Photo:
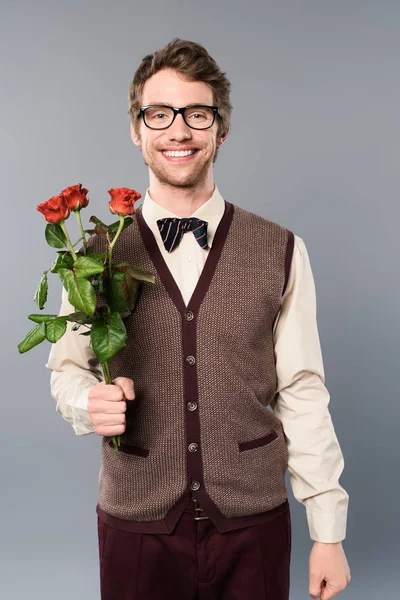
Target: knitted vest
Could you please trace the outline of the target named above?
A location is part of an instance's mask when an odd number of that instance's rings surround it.
[[[121,234],[113,251],[113,262],[125,261],[153,272],[156,276],[156,284],[143,282],[134,312],[124,320],[128,336],[127,345],[109,361],[112,379],[119,376],[130,377],[134,382],[136,399],[127,402],[126,427],[118,454],[114,451],[111,437],[102,437],[102,453],[97,511],[101,518],[121,529],[160,532],[172,531],[190,495],[200,503],[221,531],[233,530],[249,515],[273,515],[288,505],[285,483],[288,453],[281,421],[267,407],[275,397],[277,382],[273,338],[273,326],[287,281],[292,256],[294,239],[293,233],[278,224],[225,201],[225,209],[197,285],[187,306],[163,258],[153,234],[143,218],[140,207],[136,210],[133,221]],[[93,244],[97,253],[105,250],[105,243],[100,237],[94,235]]]

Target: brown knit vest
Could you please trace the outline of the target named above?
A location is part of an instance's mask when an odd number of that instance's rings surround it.
[[[113,262],[125,261],[149,270],[156,275],[156,284],[143,282],[135,310],[124,320],[128,336],[127,346],[110,360],[112,379],[121,376],[133,378],[136,398],[127,402],[127,425],[118,454],[114,451],[111,437],[102,437],[102,463],[99,478],[98,513],[119,528],[136,529],[130,523],[152,522],[153,531],[171,531],[191,493],[222,530],[233,529],[243,516],[260,514],[287,504],[285,481],[288,454],[282,424],[268,407],[275,396],[277,383],[273,339],[273,326],[287,281],[294,243],[294,234],[279,224],[225,201],[225,212],[217,230],[198,283],[187,306],[160,252],[153,234],[144,220],[139,206],[131,223],[122,233],[113,251]],[[96,235],[92,241],[96,251],[104,251],[104,241]]]

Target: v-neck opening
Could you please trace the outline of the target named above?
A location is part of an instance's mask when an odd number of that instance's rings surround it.
[[[142,205],[136,209],[135,214],[140,234],[145,247],[167,292],[178,310],[182,314],[188,311],[197,312],[213,278],[220,256],[225,243],[232,220],[234,212],[234,205],[224,200],[225,206],[223,215],[217,227],[212,244],[197,283],[187,305],[185,303],[181,291],[174,278],[161,252],[152,230],[146,222],[142,214]]]

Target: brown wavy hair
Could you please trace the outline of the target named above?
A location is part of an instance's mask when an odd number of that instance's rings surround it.
[[[218,125],[217,130],[217,137],[223,136],[228,132],[231,121],[231,113],[233,108],[230,99],[231,84],[225,73],[221,71],[216,62],[202,45],[191,41],[178,38],[174,38],[163,48],[145,56],[135,73],[128,92],[128,112],[129,118],[133,125],[135,132],[139,135],[140,129],[138,113],[141,105],[142,92],[146,81],[153,75],[162,69],[170,68],[180,73],[190,81],[202,81],[208,84],[213,92],[213,104],[219,107],[221,115],[216,117]],[[215,162],[219,148],[217,147],[213,162]]]

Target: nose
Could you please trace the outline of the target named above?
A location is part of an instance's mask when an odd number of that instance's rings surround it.
[[[188,139],[192,138],[191,129],[185,122],[182,114],[178,114],[175,119],[171,126],[166,130],[168,133],[168,138],[171,140],[179,140]]]

